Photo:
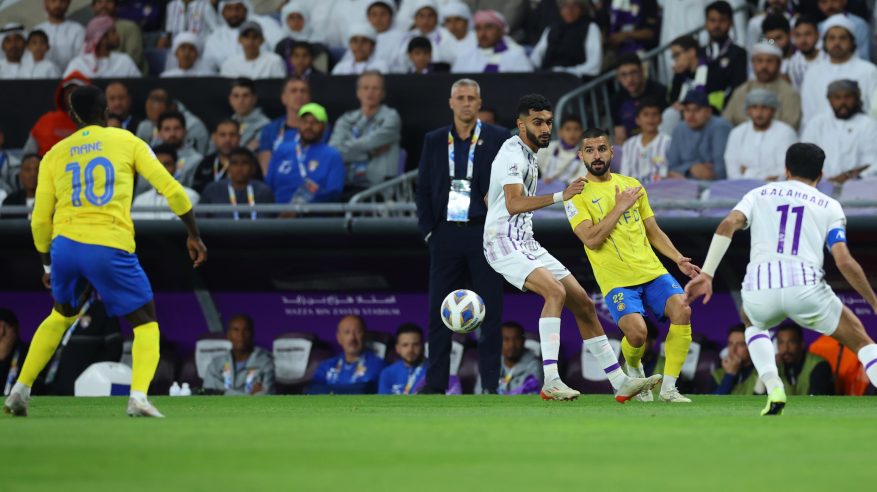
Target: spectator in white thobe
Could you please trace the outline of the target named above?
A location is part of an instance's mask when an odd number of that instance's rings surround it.
[[[70,21],[65,18],[70,5],[70,1],[65,2],[46,2],[45,6],[48,16],[48,20],[34,26],[34,30],[41,30],[46,33],[49,38],[50,50],[48,54],[49,59],[59,68],[67,67],[71,60],[82,52],[84,44],[85,28],[78,22]]]
[[[143,75],[129,55],[116,51],[120,45],[120,38],[115,28],[115,21],[111,16],[103,15],[93,18],[87,25],[85,39],[85,45],[83,53],[70,61],[64,73],[64,78],[76,71],[91,79],[102,78],[139,78]]]
[[[823,172],[824,178],[839,184],[862,175],[877,175],[877,170],[873,169],[877,164],[877,121],[863,113],[858,83],[852,80],[838,80],[829,84],[828,97],[832,111],[820,114],[809,121],[801,137],[802,142],[818,144],[826,154]]]
[[[459,55],[450,70],[454,73],[495,73],[518,72],[531,72],[533,67],[523,48],[506,35],[508,31],[508,26],[502,14],[493,10],[483,10],[475,13],[474,18],[475,29],[478,42],[477,47]]]
[[[220,72],[221,76],[230,78],[247,77],[255,80],[271,78],[284,78],[286,74],[286,64],[280,56],[272,52],[266,52],[261,50],[264,40],[263,30],[258,22],[252,21],[247,21],[239,27],[239,42],[242,48],[242,53],[231,57],[223,63]]]
[[[752,90],[746,95],[745,104],[749,120],[737,126],[730,132],[725,152],[725,160],[727,179],[752,179],[775,180],[784,177],[786,150],[797,141],[797,134],[791,126],[775,118],[780,102],[776,94],[766,89],[757,88]]]
[[[350,56],[343,58],[332,70],[332,75],[358,75],[367,70],[373,70],[382,73],[386,73],[390,70],[385,61],[376,57],[375,50],[377,34],[370,24],[363,23],[353,26],[350,30],[348,37],[348,43]]]
[[[869,107],[870,97],[877,87],[877,66],[856,56],[855,50],[854,25],[843,15],[835,15],[825,21],[822,26],[823,49],[828,55],[828,59],[813,65],[808,69],[804,77],[801,89],[802,105],[802,125],[805,129],[814,117],[831,109],[826,96],[826,91],[830,83],[836,80],[845,79],[855,80],[859,85],[864,107]]]

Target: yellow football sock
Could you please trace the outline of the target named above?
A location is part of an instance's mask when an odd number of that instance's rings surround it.
[[[645,343],[639,347],[633,347],[628,341],[627,337],[622,337],[621,348],[627,365],[634,368],[638,367],[645,350]]]
[[[160,351],[160,336],[158,324],[155,321],[134,327],[134,341],[132,347],[132,375],[131,392],[135,391],[146,394],[157,367],[159,361]]]
[[[686,357],[692,340],[691,333],[691,324],[682,325],[670,324],[669,331],[665,345],[665,359],[664,374],[675,378],[679,376],[683,364]]]
[[[76,317],[65,317],[53,309],[47,318],[41,323],[33,337],[28,353],[20,373],[18,381],[26,386],[31,387],[41,371],[51,359],[58,345],[66,332],[74,322]]]

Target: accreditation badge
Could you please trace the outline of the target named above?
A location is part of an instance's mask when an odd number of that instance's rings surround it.
[[[469,222],[468,215],[471,197],[471,181],[464,179],[455,179],[451,181],[447,213],[447,222]]]

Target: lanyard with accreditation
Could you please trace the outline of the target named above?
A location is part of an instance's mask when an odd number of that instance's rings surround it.
[[[478,119],[470,141],[467,159],[467,171],[465,179],[455,179],[455,161],[454,138],[451,130],[449,130],[448,139],[449,172],[451,180],[451,184],[449,196],[447,216],[446,220],[449,222],[469,222],[468,214],[471,197],[471,183],[473,175],[474,165],[474,157],[475,149],[479,140],[482,127],[482,122]]]
[[[248,205],[252,207],[255,205],[254,190],[252,185],[248,184],[246,189],[247,195],[247,199]],[[228,188],[228,192],[229,200],[230,204],[235,206],[238,205],[236,193],[233,187],[229,183]],[[240,215],[236,209],[233,216],[235,220],[240,220]],[[254,209],[251,213],[251,220],[256,220],[257,214]]]

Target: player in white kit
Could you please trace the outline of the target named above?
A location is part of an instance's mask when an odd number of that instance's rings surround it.
[[[560,315],[564,305],[574,314],[584,345],[601,363],[616,393],[616,400],[622,403],[661,382],[661,375],[644,378],[630,378],[624,374],[599,322],[593,302],[569,270],[547,252],[534,238],[532,223],[533,211],[573,197],[584,189],[585,178],[578,178],[564,191],[549,195],[536,196],[538,173],[536,150],[548,146],[553,120],[551,104],[543,95],[531,94],[522,97],[519,103],[517,124],[520,134],[507,140],[500,149],[492,164],[490,185],[486,199],[488,207],[484,231],[484,253],[489,264],[517,289],[534,291],[545,299],[539,323],[540,341],[543,359],[544,383],[540,396],[546,400],[569,400],[577,398],[580,393],[568,387],[560,378],[557,366],[560,342]]]
[[[768,184],[749,192],[719,226],[713,238],[701,274],[685,286],[689,303],[703,294],[705,304],[712,295],[712,278],[736,231],[747,228],[751,230],[751,251],[742,290],[745,335],[751,358],[768,391],[768,402],[761,415],[781,415],[786,402],[784,386],[778,374],[773,344],[768,331],[788,317],[800,325],[834,338],[857,353],[872,384],[877,385],[877,344],[867,335],[861,322],[850,309],[846,308],[823,279],[823,248],[827,246],[846,281],[877,311],[877,297],[858,262],[852,257],[846,244],[845,217],[840,203],[814,188],[821,178],[825,154],[817,145],[797,142],[786,153],[786,181]]]

